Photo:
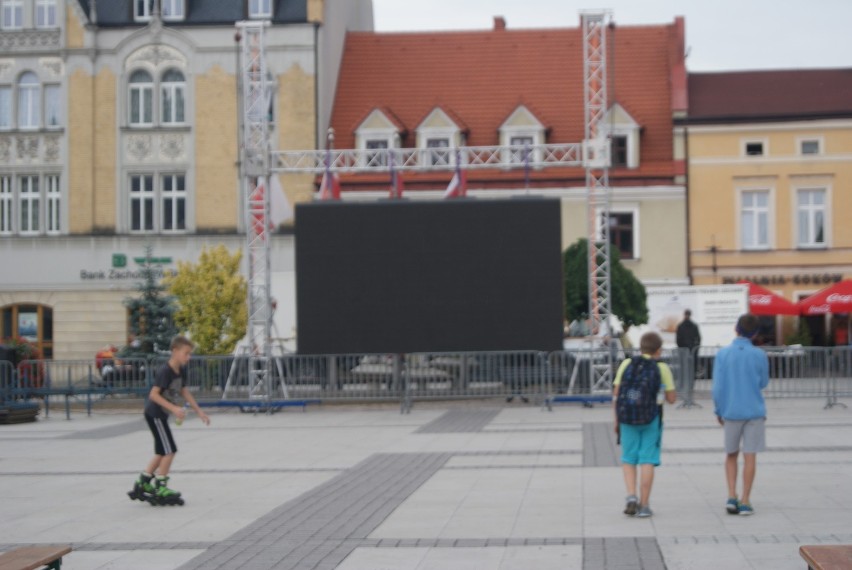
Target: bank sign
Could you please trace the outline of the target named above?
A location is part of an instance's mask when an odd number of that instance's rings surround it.
[[[165,266],[173,264],[172,257],[133,257],[132,260],[135,266],[128,267],[129,263],[128,255],[121,253],[113,253],[111,259],[111,267],[107,269],[81,269],[79,273],[81,281],[87,282],[96,281],[106,281],[115,282],[143,280],[145,276],[145,265],[149,265],[156,280],[174,274],[174,270]]]

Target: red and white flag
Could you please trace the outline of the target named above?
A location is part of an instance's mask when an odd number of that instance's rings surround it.
[[[391,174],[390,197],[392,199],[396,198],[397,199],[402,198],[404,190],[404,183],[400,172],[392,169]]]
[[[319,200],[340,200],[341,194],[341,190],[339,177],[336,173],[326,170],[323,175],[320,186],[319,193]]]
[[[442,198],[448,198],[465,197],[467,192],[467,187],[466,172],[461,169],[457,169],[449,183],[447,188]]]

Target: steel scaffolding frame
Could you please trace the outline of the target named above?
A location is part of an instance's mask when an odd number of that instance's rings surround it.
[[[589,316],[593,337],[604,338],[611,347],[611,276],[609,223],[610,199],[608,172],[610,161],[609,138],[601,128],[607,112],[607,53],[606,30],[610,14],[606,11],[583,11],[581,15],[583,46],[584,104],[584,141],[579,143],[511,146],[460,147],[445,160],[432,160],[435,149],[342,149],[274,151],[270,147],[268,114],[270,87],[268,83],[263,35],[266,22],[242,22],[237,25],[244,39],[241,52],[242,136],[241,155],[243,190],[246,197],[246,229],[249,258],[249,333],[253,396],[271,397],[271,336],[272,318],[270,288],[269,217],[269,192],[266,182],[271,175],[286,173],[429,171],[453,171],[460,161],[465,169],[539,169],[551,167],[585,167],[587,196]],[[594,366],[593,390],[611,390],[613,357],[611,349],[606,363]]]
[[[261,398],[269,400],[273,394],[272,335],[271,260],[269,244],[270,231],[269,160],[271,150],[269,109],[273,91],[266,64],[264,31],[269,22],[259,21],[237,22],[237,40],[240,44],[239,60],[240,147],[241,188],[244,198],[244,211],[248,273],[248,317],[247,344],[240,355],[247,357],[248,397],[254,399]],[[223,399],[229,396],[231,377],[223,392]]]
[[[609,13],[604,11],[589,11],[581,14],[583,41],[584,83],[584,112],[585,134],[584,146],[586,173],[587,203],[589,315],[591,332],[595,336],[603,338],[608,346],[616,342],[612,337],[611,272],[610,238],[609,219],[611,195],[608,176],[610,161],[610,149],[609,138],[601,128],[608,110],[607,71],[607,30]],[[611,349],[607,361],[593,366],[593,390],[611,390],[613,375],[613,357]]]

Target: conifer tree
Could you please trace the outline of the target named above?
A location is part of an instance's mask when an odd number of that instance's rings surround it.
[[[127,356],[144,356],[159,352],[168,351],[172,337],[177,334],[177,328],[174,323],[175,303],[173,297],[167,294],[164,286],[161,282],[164,275],[162,269],[152,262],[152,246],[148,245],[145,249],[145,260],[140,269],[142,280],[137,286],[139,296],[125,299],[124,304],[129,309],[130,331],[136,342],[132,343]]]

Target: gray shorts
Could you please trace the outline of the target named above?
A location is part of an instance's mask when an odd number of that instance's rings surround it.
[[[765,451],[766,446],[765,441],[765,418],[759,418],[747,420],[724,420],[724,429],[725,452],[729,454],[742,450],[743,453],[755,453]]]

